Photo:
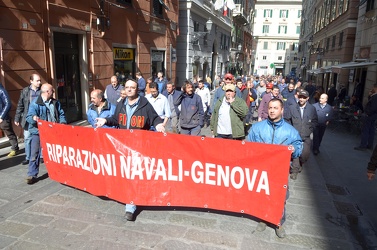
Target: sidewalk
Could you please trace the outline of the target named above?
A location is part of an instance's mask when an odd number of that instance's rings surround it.
[[[354,229],[344,213],[341,213],[334,202],[334,196],[329,190],[333,188],[327,183],[337,184],[324,179],[321,169],[330,168],[333,163],[328,161],[326,157],[331,157],[333,148],[323,149],[318,158],[313,155],[296,181],[289,180],[290,196],[287,202],[287,219],[284,225],[287,233],[287,238],[279,239],[272,228],[268,228],[263,232],[256,232],[257,222],[240,214],[193,209],[174,209],[166,207],[143,207],[138,210],[136,221],[128,223],[124,218],[124,205],[114,201],[97,197],[53,181],[47,178],[45,167],[42,163],[40,176],[44,179],[31,186],[25,183],[27,167],[20,165],[25,155],[19,155],[10,159],[5,156],[10,148],[2,148],[0,154],[0,248],[5,249],[214,249],[362,249],[359,240],[351,236]],[[335,143],[338,138],[334,133],[325,139],[328,144]],[[210,137],[209,128],[205,128],[203,134]],[[351,201],[343,199],[344,203]]]

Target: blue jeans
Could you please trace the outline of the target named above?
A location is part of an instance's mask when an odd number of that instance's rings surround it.
[[[201,130],[201,126],[199,125],[193,128],[187,128],[181,127],[181,134],[189,135],[200,136]]]
[[[125,212],[131,212],[133,214],[136,210],[137,206],[132,204],[126,204],[125,207]]]
[[[41,151],[40,148],[40,139],[39,134],[35,135],[31,135],[31,146],[29,163],[28,168],[28,176],[37,177],[39,173],[39,163]]]
[[[24,144],[25,148],[26,160],[29,160],[30,159],[31,143],[31,136],[28,130],[24,129],[23,136],[24,134]]]
[[[280,225],[284,225],[283,224],[286,220],[286,201],[288,200],[289,196],[289,188],[287,185],[286,199],[284,205],[284,207],[282,217],[280,223]]]

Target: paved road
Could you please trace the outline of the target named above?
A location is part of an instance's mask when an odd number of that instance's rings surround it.
[[[307,165],[296,181],[290,180],[290,197],[287,203],[287,220],[285,226],[288,236],[283,239],[276,238],[273,228],[268,228],[263,232],[255,231],[257,222],[240,214],[233,214],[202,210],[146,207],[140,208],[135,222],[128,222],[124,220],[123,204],[110,200],[100,198],[50,180],[43,165],[41,171],[42,179],[30,187],[25,182],[27,167],[20,165],[25,155],[19,155],[11,159],[5,157],[10,148],[0,149],[0,248],[5,249],[209,249],[354,249],[377,248],[377,242],[371,226],[376,223],[375,210],[376,206],[369,208],[365,199],[368,188],[376,187],[377,181],[371,182],[364,181],[366,164],[369,152],[354,152],[352,148],[357,138],[344,134],[328,133],[325,139],[321,154],[316,157],[312,155]],[[352,178],[343,177],[343,172],[351,172]],[[357,204],[363,215],[352,210]],[[348,184],[345,195],[333,194],[342,191]],[[208,127],[203,134],[210,136]],[[353,193],[354,186],[361,193]],[[350,211],[357,215],[350,215]]]

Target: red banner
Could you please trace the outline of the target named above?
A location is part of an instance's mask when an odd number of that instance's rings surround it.
[[[277,225],[281,219],[286,195],[291,152],[285,146],[245,142],[222,139],[171,134],[137,130],[124,130],[107,128],[95,129],[87,127],[72,126],[39,121],[38,123],[45,162],[50,178],[59,182],[88,192],[97,196],[105,196],[124,203],[155,206],[179,206],[215,209],[248,214]]]

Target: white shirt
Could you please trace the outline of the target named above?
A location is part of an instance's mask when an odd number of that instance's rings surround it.
[[[210,106],[210,101],[211,97],[210,96],[210,92],[208,88],[204,87],[201,89],[197,88],[195,91],[195,93],[199,95],[201,97],[202,101],[203,109],[205,113],[207,109],[207,106],[208,105],[209,106]],[[207,104],[207,105],[206,105],[206,102]]]
[[[155,98],[151,95],[153,94],[148,94],[145,96],[149,102],[153,107],[157,114],[163,119],[166,117],[170,118],[171,117],[171,113],[170,106],[168,100],[164,95],[160,94]]]

